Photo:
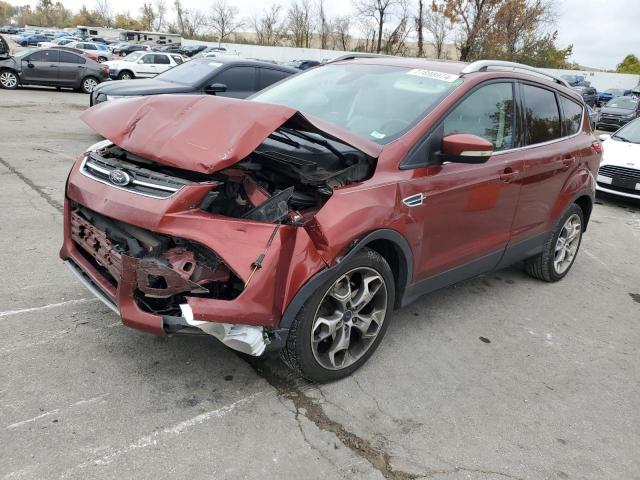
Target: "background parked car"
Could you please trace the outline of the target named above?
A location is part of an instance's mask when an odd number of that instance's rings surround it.
[[[587,110],[589,118],[589,122],[592,130],[595,130],[596,128],[598,116],[598,112],[593,108],[591,106],[587,105]]]
[[[81,55],[58,48],[48,49],[31,49],[20,52],[14,56],[0,61],[0,87],[7,89],[14,89],[21,85],[36,85],[71,88],[90,93],[101,82],[108,79],[108,68]]]
[[[123,59],[104,62],[109,68],[109,76],[114,79],[125,80],[136,78],[151,78],[165,71],[183,63],[184,59],[180,55],[158,52],[133,52]]]
[[[22,37],[21,37],[17,43],[21,46],[25,47],[30,46],[37,46],[38,42],[46,42],[51,40],[51,38],[47,36],[40,34],[34,34]]]
[[[610,100],[624,95],[624,89],[619,89],[613,88],[602,92],[597,92],[597,106],[601,106],[605,104]]]
[[[221,57],[213,61],[209,59],[194,59],[163,73],[152,79],[145,79],[137,81],[122,81],[108,82],[96,88],[91,96],[90,105],[113,99],[161,94],[197,94],[202,95],[209,94],[239,98],[245,98],[262,89],[299,72],[293,68],[256,61]]]
[[[613,136],[605,135],[600,136],[603,148],[603,155],[597,178],[597,190],[616,195],[640,200],[640,119],[636,119],[619,130]]]
[[[571,87],[580,94],[587,105],[594,107],[596,103],[597,93],[596,89],[592,87],[580,86]]]
[[[77,41],[76,39],[67,37],[59,37],[55,39],[50,41],[48,41],[38,42],[37,47],[47,48],[55,46],[64,46],[74,42]]]
[[[189,45],[182,48],[182,54],[188,57],[191,57],[200,52],[206,49],[208,47],[205,45]]]
[[[622,96],[609,101],[600,111],[597,128],[602,129],[617,129],[625,125],[640,115],[640,103],[637,98]]]
[[[295,60],[288,62],[284,63],[284,65],[289,66],[295,68],[299,70],[305,70],[312,67],[317,66],[321,64],[321,62],[313,60]]]
[[[121,57],[124,57],[128,55],[133,52],[140,51],[148,51],[150,50],[149,46],[145,45],[133,44],[129,44],[113,50],[114,55],[117,55]]]
[[[79,49],[80,50],[93,53],[96,55],[96,61],[101,62],[105,62],[113,58],[112,54],[106,46],[107,45],[90,42],[73,42],[66,45],[66,46]]]

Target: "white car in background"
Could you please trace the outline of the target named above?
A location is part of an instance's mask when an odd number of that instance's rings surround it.
[[[64,38],[58,38],[54,40],[51,41],[39,42],[37,44],[38,47],[45,48],[56,46],[66,46],[71,43],[77,41],[77,39],[71,38],[66,38],[62,37]]]
[[[600,135],[599,139],[602,143],[603,151],[602,159],[597,178],[597,190],[611,194],[629,198],[640,199],[640,117],[624,126],[612,135]]]
[[[185,62],[185,60],[181,55],[174,53],[135,51],[120,60],[114,60],[103,63],[109,67],[109,74],[112,79],[124,80],[136,78],[150,78]]]

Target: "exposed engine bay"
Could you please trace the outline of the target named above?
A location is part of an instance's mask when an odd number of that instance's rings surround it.
[[[269,135],[252,153],[231,167],[209,174],[205,174],[163,165],[137,156],[113,145],[89,153],[83,169],[91,175],[109,181],[109,174],[115,170],[122,171],[134,180],[126,188],[154,196],[153,186],[157,184],[164,198],[185,185],[193,183],[212,183],[211,190],[201,203],[200,208],[211,213],[231,217],[280,224],[303,224],[306,219],[320,209],[332,194],[333,189],[367,179],[373,174],[375,161],[360,151],[336,140],[326,138],[318,133],[299,130],[282,126]]]

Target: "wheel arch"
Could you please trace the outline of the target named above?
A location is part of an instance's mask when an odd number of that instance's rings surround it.
[[[593,198],[587,194],[583,194],[574,199],[573,203],[577,204],[581,209],[583,213],[584,221],[583,227],[583,231],[587,231],[586,230],[593,208]]]
[[[404,293],[412,278],[413,255],[408,242],[403,235],[393,229],[380,229],[369,233],[351,243],[344,253],[334,265],[319,272],[308,281],[300,288],[286,308],[281,318],[274,341],[270,347],[270,351],[281,348],[286,341],[286,337],[295,317],[311,295],[322,285],[343,262],[351,258],[358,252],[364,248],[370,248],[382,255],[389,264],[394,275],[395,287],[395,300],[394,309],[401,306]]]

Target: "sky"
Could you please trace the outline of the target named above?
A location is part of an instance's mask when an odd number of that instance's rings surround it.
[[[569,44],[574,46],[572,60],[584,66],[612,69],[629,53],[633,53],[640,57],[640,0],[555,0],[556,20],[556,28],[558,32],[558,46],[563,47]],[[249,17],[269,4],[270,0],[231,0],[230,2],[239,8],[241,17]],[[330,17],[353,14],[350,0],[325,0],[325,7]],[[110,0],[114,11],[128,11],[136,16],[139,12],[144,0]],[[95,0],[61,0],[66,7],[77,11],[83,4],[92,9]],[[181,0],[186,8],[206,9],[212,2],[208,0]],[[29,3],[35,6],[37,0],[8,0],[12,5],[20,5]],[[291,0],[278,0],[285,10]],[[172,0],[165,0],[169,6]]]

